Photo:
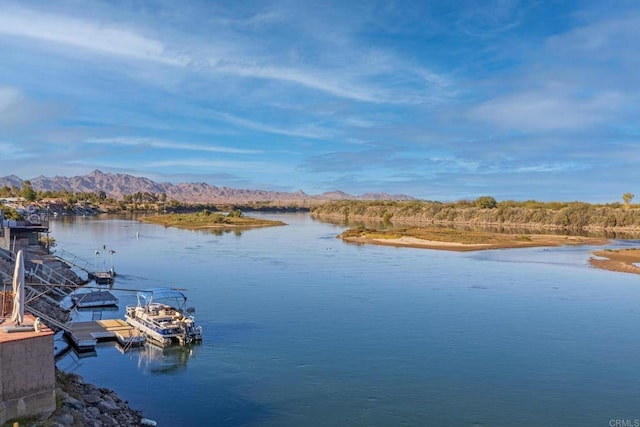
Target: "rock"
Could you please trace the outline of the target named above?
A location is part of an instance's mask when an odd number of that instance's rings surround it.
[[[118,406],[117,405],[116,403],[110,394],[106,394],[103,396],[103,400],[108,403],[111,404]]]
[[[86,408],[86,412],[93,418],[97,418],[96,419],[100,417],[100,411],[97,407],[93,406],[91,406]]]
[[[84,384],[84,379],[80,375],[73,373],[69,373],[68,376],[69,380],[78,384]]]
[[[99,395],[92,393],[88,393],[90,394],[86,394],[84,397],[85,402],[91,405],[97,404],[101,401],[103,400]]]
[[[74,409],[79,410],[84,408],[84,404],[77,399],[67,395],[67,396],[63,401],[64,404]]]
[[[112,414],[116,413],[120,411],[120,409],[115,403],[107,401],[108,400],[102,400],[98,405],[98,409],[102,412],[108,414]]]
[[[106,414],[102,414],[100,417],[100,421],[102,421],[104,427],[105,426],[116,426],[120,425],[114,418]]]
[[[87,427],[103,427],[103,423],[98,419],[86,419],[83,421],[85,421],[83,425]]]
[[[74,425],[75,421],[75,419],[72,414],[67,413],[65,414],[61,414],[54,417],[53,420],[63,425],[64,426],[70,426]]]

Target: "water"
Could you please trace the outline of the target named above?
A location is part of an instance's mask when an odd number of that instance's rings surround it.
[[[285,226],[219,234],[174,229],[122,219],[100,220],[91,218],[50,224],[59,247],[91,260],[96,249],[115,249],[116,287],[135,289],[157,286],[184,287],[205,334],[203,344],[189,348],[149,349],[123,354],[111,343],[99,346],[96,357],[79,358],[72,353],[57,362],[61,368],[78,373],[97,386],[111,388],[162,426],[319,426],[340,425],[387,426],[410,425],[487,426],[608,426],[611,421],[640,419],[640,343],[636,333],[640,320],[640,278],[634,275],[595,270],[586,264],[593,247],[536,248],[463,253],[349,244],[335,238],[344,228],[312,220],[305,214],[265,215],[289,223]],[[118,291],[120,311],[103,313],[105,317],[121,317],[124,306],[135,302],[134,293]],[[629,242],[615,242],[607,247],[628,246]]]

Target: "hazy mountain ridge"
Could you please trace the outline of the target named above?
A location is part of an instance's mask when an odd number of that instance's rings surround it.
[[[120,199],[125,195],[141,192],[160,194],[165,193],[168,199],[186,203],[238,203],[268,201],[323,200],[412,200],[415,198],[405,195],[391,195],[384,193],[369,193],[359,196],[350,195],[341,191],[328,192],[318,195],[309,195],[300,190],[293,192],[283,192],[260,190],[237,189],[226,187],[218,187],[204,183],[185,183],[173,184],[166,182],[159,183],[144,177],[137,177],[125,174],[104,173],[96,169],[88,175],[69,177],[58,176],[50,177],[40,176],[29,180],[36,191],[58,191],[66,189],[75,192],[98,192],[103,191],[110,197]],[[12,175],[0,178],[0,186],[14,186],[21,187],[24,180]]]

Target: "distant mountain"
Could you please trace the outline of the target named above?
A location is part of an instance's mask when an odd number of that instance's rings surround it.
[[[225,187],[218,187],[204,183],[187,183],[173,184],[165,182],[158,183],[144,177],[136,177],[131,175],[106,173],[96,170],[86,176],[65,177],[58,176],[50,177],[40,176],[29,180],[35,190],[44,191],[58,191],[66,189],[75,192],[98,192],[103,191],[110,197],[120,199],[125,195],[141,192],[160,194],[165,193],[168,199],[186,203],[239,203],[273,201],[326,200],[412,200],[415,198],[405,195],[391,195],[384,193],[368,193],[361,196],[354,196],[340,191],[328,192],[318,195],[309,195],[300,190],[292,193],[261,190],[236,189]],[[12,175],[0,179],[0,186],[14,186],[21,187],[24,180]]]

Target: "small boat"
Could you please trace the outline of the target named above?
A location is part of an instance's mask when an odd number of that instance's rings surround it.
[[[147,340],[164,347],[177,343],[183,345],[202,340],[202,327],[195,325],[194,313],[196,309],[190,308],[185,309],[187,297],[178,290],[167,288],[155,288],[137,293],[137,305],[126,306],[125,315],[126,322],[144,334]]]

